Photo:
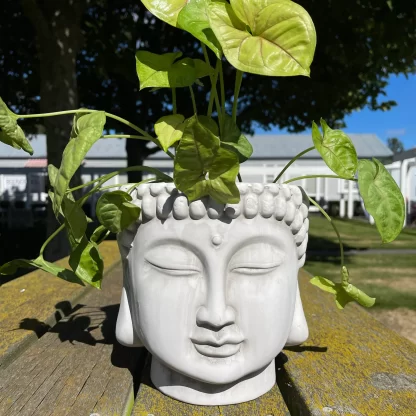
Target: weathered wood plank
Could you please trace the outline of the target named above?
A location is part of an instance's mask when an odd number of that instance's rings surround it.
[[[302,270],[300,277],[301,291],[304,307],[310,330],[309,340],[300,347],[285,350],[279,357],[278,385],[286,399],[291,415],[340,415],[414,416],[416,412],[416,345],[394,333],[385,327],[359,306],[350,304],[342,311],[337,309],[332,296],[321,291],[309,283],[310,276]]]
[[[198,406],[180,402],[165,395],[157,390],[153,385],[150,379],[150,360],[148,360],[142,376],[142,380],[132,413],[132,416],[147,416],[151,415],[158,416],[256,416],[290,416],[286,405],[276,385],[268,393],[257,399],[241,404],[225,406]]]
[[[63,316],[69,313],[72,308],[91,288],[70,283],[39,270],[30,273],[0,286],[0,368],[7,365],[32,342],[36,341],[43,334]],[[100,248],[104,261],[106,273],[120,261],[119,252],[115,241],[106,241],[101,244]],[[67,258],[56,263],[62,266],[67,266]]]
[[[121,266],[117,265],[106,277],[102,291],[89,291],[83,299],[83,304],[78,304],[72,313],[63,319],[35,343],[28,348],[7,367],[0,370],[0,416],[42,416],[89,415],[94,412],[104,416],[125,415],[125,410],[133,395],[133,375],[143,354],[142,349],[125,348],[116,343],[114,333],[122,282]]]

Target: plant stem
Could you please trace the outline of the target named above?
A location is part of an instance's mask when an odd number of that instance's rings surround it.
[[[242,178],[239,172],[237,176],[239,181],[239,182],[243,182]]]
[[[66,192],[72,192],[94,184],[100,182],[103,184],[114,177],[122,173],[133,171],[148,171],[155,174],[157,178],[158,176],[163,180],[172,182],[173,180],[172,178],[157,169],[149,167],[143,166],[134,166],[132,167],[124,168],[110,173],[101,177],[70,189]]]
[[[234,98],[232,112],[232,118],[234,122],[236,122],[237,112],[238,102],[238,98],[241,86],[243,76],[243,72],[239,70],[236,71],[236,76],[234,94]]]
[[[166,153],[173,161],[175,157],[173,154],[173,153],[168,150],[167,149]]]
[[[99,112],[99,110],[87,109],[79,109],[75,110],[67,110],[55,112],[39,114],[22,115],[18,115],[19,118],[32,118],[47,117],[63,115],[67,114],[84,113],[90,113]],[[153,139],[150,134],[141,129],[137,126],[127,120],[113,114],[105,112],[106,117],[112,118],[130,127],[140,133],[144,136],[149,137],[152,141]]]
[[[117,116],[110,113],[105,112],[106,117],[112,118],[128,126],[134,130],[138,132],[143,136],[154,143],[163,150],[162,146],[160,144],[157,139],[153,138],[150,134],[141,129],[137,126],[129,121]],[[92,113],[97,112],[100,110],[82,109],[75,110],[68,110],[57,112],[39,114],[25,115],[17,115],[21,118],[26,118],[47,117],[56,116],[61,115],[79,113]],[[174,160],[174,155],[169,151],[165,152]],[[141,136],[131,137],[132,138],[138,138]],[[115,137],[120,137],[119,135]]]
[[[114,138],[122,138],[135,139],[146,140],[150,140],[148,137],[135,135],[117,134],[113,134],[115,135],[103,135],[102,138],[109,138],[107,139]]]
[[[214,74],[212,78],[211,79],[211,86],[210,97],[208,106],[207,117],[211,117],[213,109],[213,105],[215,99],[217,104],[217,108],[219,108],[219,101],[217,91],[217,85],[219,73],[219,60],[217,60],[217,61]]]
[[[220,69],[220,61],[217,57],[217,61],[214,76],[210,75],[211,87],[210,103],[211,103],[211,99],[215,99],[216,109],[217,111],[220,124],[221,124],[222,116],[216,85],[217,85],[218,77]],[[205,46],[202,42],[201,45],[205,60],[207,64],[211,66],[206,46]],[[208,116],[211,116],[212,112],[212,108],[213,104],[211,104],[208,109]]]
[[[223,61],[219,60],[220,64],[220,73],[219,71],[220,79],[221,99],[221,109],[222,121],[220,124],[220,129],[222,133],[224,129],[225,105],[225,93],[224,78],[223,73],[222,62]]]
[[[276,183],[283,175],[288,168],[298,159],[305,154],[315,149],[315,147],[311,147],[303,151],[297,155],[289,162],[288,163],[275,179],[272,183]]]
[[[176,114],[177,112],[177,107],[176,92],[176,88],[172,88],[172,98],[173,114]]]
[[[341,263],[341,267],[345,266],[344,265],[344,253],[343,244],[339,232],[332,219],[318,203],[308,196],[307,196],[310,202],[319,209],[319,210],[324,216],[331,224],[333,228],[337,235],[339,243],[340,249]]]
[[[43,256],[43,254],[48,244],[65,228],[65,223],[63,223],[53,232],[43,244],[40,250],[40,256],[44,257]]]
[[[133,139],[150,140],[157,146],[164,151],[158,140],[153,137],[148,133],[129,121],[116,115],[105,112],[106,117],[112,118],[126,125],[140,133],[143,137],[139,136],[135,136],[127,137]],[[20,119],[21,118],[49,117],[58,116],[66,114],[85,113],[96,113],[100,110],[78,109],[80,110],[73,110],[57,111],[53,113],[36,114],[18,115]],[[172,160],[176,157],[168,150],[166,153]],[[120,137],[124,136],[110,135],[106,135],[105,139],[106,138],[111,138],[108,136]]]
[[[308,175],[304,176],[293,178],[284,182],[285,184],[293,182],[298,180],[314,178],[328,178],[343,179],[347,180],[349,179],[342,178],[336,175]],[[351,179],[349,180],[357,182],[359,180],[355,179]]]
[[[137,183],[134,183],[127,191],[128,194],[130,194],[135,188],[144,183],[147,183],[152,181],[156,181],[158,179],[156,178],[151,178],[144,180]]]
[[[189,88],[191,96],[192,102],[194,113],[195,114],[197,114],[197,108],[194,94],[192,86],[189,87]]]

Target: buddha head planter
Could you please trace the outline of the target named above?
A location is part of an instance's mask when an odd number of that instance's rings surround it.
[[[304,263],[308,233],[308,208],[303,201],[301,189],[295,186],[280,185],[238,184],[241,197],[240,204],[222,205],[208,198],[189,203],[186,197],[175,189],[174,184],[139,185],[135,202],[142,207],[140,221],[118,235],[118,239],[124,265],[124,284],[116,332],[119,342],[128,346],[144,345],[152,354],[151,379],[155,386],[164,393],[179,400],[193,404],[220,405],[244,402],[266,393],[275,383],[274,359],[284,346],[298,344],[306,340],[308,332],[300,298],[297,279],[298,270]]]

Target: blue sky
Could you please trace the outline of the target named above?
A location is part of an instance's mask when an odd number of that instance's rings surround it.
[[[387,96],[383,99],[396,101],[397,105],[387,112],[377,111],[372,111],[365,109],[354,112],[345,118],[347,127],[343,129],[346,133],[376,133],[385,143],[389,137],[398,137],[404,144],[405,150],[416,146],[416,75],[410,75],[407,80],[404,75],[390,76],[389,84],[386,88]],[[286,133],[286,131],[277,129],[267,132],[259,129],[255,133]]]

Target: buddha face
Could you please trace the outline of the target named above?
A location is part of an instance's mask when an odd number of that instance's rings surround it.
[[[290,228],[283,222],[260,216],[249,219],[243,216],[227,221],[219,219],[202,218],[196,221],[188,217],[178,220],[171,216],[163,221],[156,219],[140,224],[127,257],[125,277],[128,281],[130,311],[134,330],[148,350],[170,369],[202,382],[220,384],[231,383],[244,377],[263,370],[283,348],[292,326],[297,286],[298,260],[297,248]]]

